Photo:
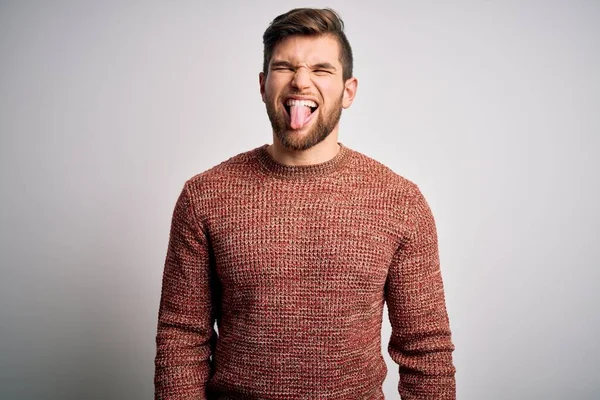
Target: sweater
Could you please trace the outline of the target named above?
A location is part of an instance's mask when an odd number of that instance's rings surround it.
[[[185,182],[174,209],[163,276],[156,340],[155,399],[384,399],[382,385],[388,371],[381,352],[381,329],[384,301],[387,305],[392,334],[387,348],[393,361],[398,364],[399,393],[404,400],[425,399],[429,400],[456,399],[451,337],[440,270],[436,229],[431,211],[418,186],[376,161],[339,143],[340,150],[334,158],[316,165],[290,166],[278,163],[267,151],[267,144],[233,157]]]

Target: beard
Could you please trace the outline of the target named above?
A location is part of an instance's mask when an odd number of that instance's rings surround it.
[[[343,91],[342,94],[332,106],[330,111],[326,114],[323,105],[313,112],[318,112],[317,119],[314,121],[313,126],[306,134],[300,134],[293,130],[289,125],[285,110],[281,107],[279,111],[276,106],[277,103],[272,98],[267,98],[266,104],[267,112],[274,133],[284,147],[290,150],[299,151],[307,150],[326,139],[340,121],[342,109]]]

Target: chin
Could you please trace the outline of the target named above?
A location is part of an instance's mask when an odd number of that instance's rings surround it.
[[[290,150],[301,151],[309,149],[326,139],[330,133],[324,134],[314,130],[300,131],[289,130],[282,133],[276,134],[283,147]]]

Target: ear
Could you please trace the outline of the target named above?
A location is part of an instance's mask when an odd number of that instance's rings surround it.
[[[345,110],[350,107],[356,95],[358,83],[357,77],[352,77],[347,80],[344,84],[344,88],[342,106]]]
[[[266,77],[264,73],[265,72],[260,72],[259,75],[259,79],[260,91],[263,103],[264,102],[266,102],[265,99],[265,85]]]

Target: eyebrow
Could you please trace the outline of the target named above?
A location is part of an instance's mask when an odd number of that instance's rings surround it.
[[[319,63],[309,66],[312,70],[319,69],[329,70],[333,71],[337,71],[337,70],[332,64],[325,62],[321,63]],[[271,68],[282,67],[287,67],[294,68],[294,66],[290,63],[286,61],[278,60],[274,60],[276,61],[271,62]]]

